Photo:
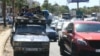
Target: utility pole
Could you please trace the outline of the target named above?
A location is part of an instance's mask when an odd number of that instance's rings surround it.
[[[79,10],[79,0],[77,0],[77,10]]]
[[[3,4],[2,2],[2,14],[4,23],[4,27],[8,26],[6,24],[6,0],[2,0]]]
[[[99,1],[99,14],[100,12],[100,0]]]

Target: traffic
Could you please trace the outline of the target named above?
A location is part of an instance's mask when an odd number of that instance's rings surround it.
[[[60,55],[65,56],[77,56],[96,55],[94,54],[98,55],[100,51],[99,52],[100,46],[99,42],[100,40],[99,36],[100,31],[99,26],[100,26],[100,22],[96,21],[98,20],[84,20],[88,18],[89,19],[87,16],[87,18],[83,17],[85,18],[79,18],[75,17],[71,18],[70,14],[66,13],[61,15],[63,16],[61,17],[54,16],[50,17],[52,18],[50,21],[45,17],[42,16],[46,14],[44,14],[40,13],[43,11],[37,13],[33,15],[30,14],[33,12],[29,13],[30,12],[30,10],[26,16],[23,15],[19,16],[18,15],[15,19],[15,23],[12,27],[11,46],[12,45],[14,52],[14,56],[20,56],[21,54],[30,53],[28,52],[38,53],[42,53],[41,55],[45,56],[49,56],[50,50],[50,44],[53,39],[54,42],[58,42],[58,45],[60,49],[59,52],[60,50]],[[92,19],[92,16],[91,17]]]
[[[0,24],[4,24],[6,27],[6,23],[8,25],[11,30],[10,36],[6,42],[4,48],[4,56],[100,56],[100,14],[99,12],[100,8],[98,8],[98,6],[90,7],[79,8],[79,3],[82,2],[89,2],[89,0],[76,0],[66,1],[69,3],[77,3],[77,8],[73,9],[71,9],[67,6],[56,4],[56,2],[53,6],[51,3],[47,3],[50,1],[46,0],[44,1],[43,5],[36,1],[30,1],[26,0],[24,1],[20,1],[23,3],[19,3],[19,1],[14,1],[13,2],[11,9],[12,9],[12,12],[5,15],[4,20],[3,17],[6,12],[5,12],[2,17],[0,14]],[[7,53],[9,54],[10,52],[10,55],[7,55]],[[10,5],[10,2],[9,4],[6,5]],[[97,8],[97,11],[96,9]]]

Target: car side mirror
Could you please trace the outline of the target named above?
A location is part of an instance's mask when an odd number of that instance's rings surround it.
[[[67,32],[68,33],[73,33],[73,30],[72,29],[68,29]]]
[[[14,30],[13,32],[10,33],[15,34]]]

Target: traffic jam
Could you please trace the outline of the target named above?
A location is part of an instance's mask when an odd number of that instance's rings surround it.
[[[44,18],[40,18],[43,20],[37,20],[37,18],[31,19],[20,17],[16,18],[16,22],[14,26],[13,25],[12,29],[11,44],[13,48],[14,52],[14,56],[18,56],[24,53],[33,52],[38,53],[42,53],[43,55],[44,56],[49,56],[50,50],[50,43],[53,42],[58,42],[58,45],[60,49],[59,50],[61,55],[64,56],[72,55],[73,56],[83,56],[81,55],[85,56],[88,55],[86,56],[91,56],[97,54],[95,55],[100,55],[99,53],[100,51],[100,37],[99,39],[100,33],[100,22],[93,20],[90,21],[90,20],[85,21],[80,18],[80,20],[76,18],[77,19],[73,18],[71,20],[65,16],[71,15],[67,13],[64,14],[62,14],[62,19],[60,19],[56,16],[52,18],[54,19],[52,20],[50,25],[46,25],[46,20]],[[76,20],[73,20],[74,19]]]
[[[18,5],[17,9],[14,7],[18,3],[15,3],[20,1],[14,1],[12,6],[13,12],[5,17],[7,18],[6,21],[3,21],[3,17],[1,18],[0,23],[4,24],[2,23],[6,23],[5,22],[12,27],[10,27],[11,31],[11,34],[9,40],[8,38],[8,43],[6,44],[4,52],[4,56],[100,56],[100,12],[100,6],[88,7],[80,8],[80,3],[86,3],[86,2],[90,3],[91,0],[66,0],[68,4],[72,4],[75,3],[77,4],[77,8],[73,9],[70,9],[71,6],[68,7],[64,6],[60,6],[59,3],[54,5],[48,2],[52,1],[45,0],[43,5],[40,5],[40,3],[38,3],[42,1],[35,1],[31,3],[31,2],[27,0],[26,4],[22,4],[24,6],[21,6],[21,3]],[[12,53],[8,55],[7,53]],[[23,2],[24,1],[21,1],[19,2]],[[97,10],[95,9],[98,8]],[[17,16],[14,15],[16,14]],[[15,12],[16,11],[18,12]]]

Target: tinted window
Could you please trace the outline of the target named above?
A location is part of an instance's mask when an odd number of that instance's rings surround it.
[[[79,32],[100,32],[100,24],[76,24],[75,27],[76,31]]]

